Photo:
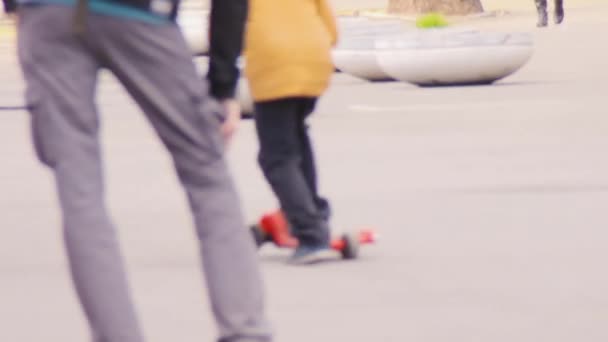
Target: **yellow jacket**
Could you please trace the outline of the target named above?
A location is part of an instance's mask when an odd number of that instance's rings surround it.
[[[331,56],[331,49],[337,41],[337,30],[334,16],[326,0],[249,0],[249,15],[246,28],[245,45],[245,71],[254,101],[258,102],[290,97],[319,97],[328,86],[334,68]]]

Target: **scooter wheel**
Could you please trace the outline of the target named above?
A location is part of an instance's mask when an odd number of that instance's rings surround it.
[[[354,234],[345,233],[342,237],[343,243],[344,241],[344,246],[341,252],[343,259],[356,259],[359,254],[359,249],[360,245],[358,237]]]
[[[250,226],[250,230],[252,234],[255,243],[258,248],[260,248],[263,244],[272,240],[270,235],[269,235],[265,232],[256,224]]]

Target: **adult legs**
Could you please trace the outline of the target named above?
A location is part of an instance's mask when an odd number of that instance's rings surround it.
[[[255,247],[247,230],[241,210],[239,199],[224,157],[223,144],[220,134],[219,107],[207,94],[207,87],[197,73],[188,48],[177,26],[173,24],[165,25],[148,25],[143,23],[109,18],[92,22],[103,35],[96,35],[108,67],[119,79],[141,107],[172,156],[178,176],[188,197],[200,242],[202,263],[214,315],[220,331],[220,342],[270,341],[270,331],[264,312],[264,300],[263,287]]]

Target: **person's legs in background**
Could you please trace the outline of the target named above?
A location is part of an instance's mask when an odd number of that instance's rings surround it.
[[[565,14],[563,6],[563,0],[555,0],[554,21],[556,24],[560,24],[563,22]]]
[[[535,0],[535,2],[538,14],[538,21],[537,26],[540,27],[544,27],[548,25],[547,3],[547,0]]]

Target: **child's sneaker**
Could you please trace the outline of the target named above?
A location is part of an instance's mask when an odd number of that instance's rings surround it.
[[[289,263],[295,265],[304,265],[313,264],[321,262],[335,260],[339,258],[337,252],[327,246],[313,246],[301,245],[296,248],[295,251],[289,260]]]

